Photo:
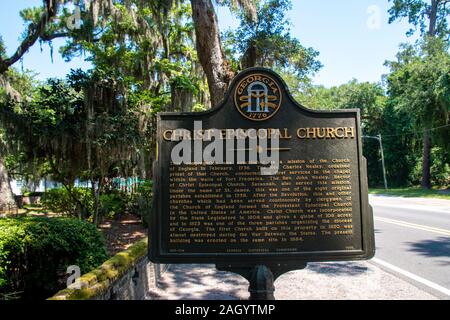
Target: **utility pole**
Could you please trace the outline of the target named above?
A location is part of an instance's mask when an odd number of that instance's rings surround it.
[[[382,139],[381,134],[376,135],[378,136],[363,136],[363,138],[375,139],[378,140],[381,153],[382,169],[383,172],[384,186],[386,190],[388,189],[386,173],[385,164],[383,147],[382,143]]]
[[[388,187],[387,184],[387,180],[385,166],[384,152],[383,150],[382,139],[381,134],[378,134],[378,140],[380,145],[381,155],[382,162],[383,174],[385,188],[387,191]]]

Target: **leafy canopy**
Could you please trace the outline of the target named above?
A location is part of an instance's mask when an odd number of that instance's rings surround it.
[[[431,1],[417,0],[388,0],[393,3],[389,11],[389,23],[405,18],[407,18],[409,23],[413,26],[407,33],[407,35],[412,35],[418,28],[422,36],[428,33],[428,34],[432,36],[436,35],[440,37],[448,37],[450,35],[450,31],[448,25],[448,21],[450,14],[450,7],[448,7],[449,0],[435,0]],[[435,10],[435,16],[434,14],[433,10]]]
[[[229,30],[224,33],[225,43],[232,57],[235,61],[235,66],[239,65],[239,59],[242,68],[256,66],[262,66],[276,69],[281,72],[291,73],[305,80],[307,76],[319,70],[322,66],[317,60],[318,52],[311,48],[303,47],[298,39],[294,38],[290,33],[290,23],[286,16],[286,12],[292,8],[291,0],[259,0],[254,2],[256,3],[256,14],[255,19],[248,19],[244,11],[236,12],[240,19],[240,24],[237,30]]]

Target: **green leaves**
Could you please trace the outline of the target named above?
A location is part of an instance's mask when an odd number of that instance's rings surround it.
[[[22,19],[26,22],[36,23],[44,12],[44,8],[42,7],[35,7],[31,8],[27,8],[22,10],[19,14]]]
[[[65,286],[65,271],[69,265],[78,265],[82,273],[86,273],[99,265],[108,258],[101,233],[91,224],[74,219],[62,218],[35,218],[0,219],[0,291],[3,293],[23,291],[22,297],[30,299],[44,299],[50,296]]]
[[[231,58],[241,60],[242,68],[257,66],[263,66],[280,70],[283,72],[289,72],[303,78],[318,71],[323,66],[316,60],[319,53],[312,48],[306,48],[302,46],[298,39],[292,37],[289,30],[290,24],[286,17],[286,11],[291,9],[291,0],[265,0],[256,2],[256,20],[247,19],[244,13],[237,13],[240,18],[241,23],[237,30],[229,30],[223,34],[225,44],[231,54]]]
[[[391,150],[387,150],[386,155],[390,152],[398,156],[393,160],[394,166],[398,167],[401,150],[405,150],[402,157],[405,169],[395,171],[403,173],[404,181],[408,180],[416,184],[424,174],[422,165],[423,161],[420,155],[420,147],[424,145],[422,141],[425,131],[435,127],[440,129],[428,131],[431,137],[432,146],[440,148],[444,151],[437,157],[431,157],[431,167],[440,169],[442,174],[446,172],[445,166],[437,164],[437,161],[449,162],[450,156],[450,143],[448,139],[450,132],[449,128],[444,127],[449,124],[450,104],[450,84],[448,70],[450,70],[450,56],[448,52],[448,43],[440,38],[426,37],[415,45],[402,46],[396,61],[390,61],[385,64],[390,67],[391,72],[386,78],[389,97],[388,103],[392,114],[388,116],[395,122],[390,123],[391,131],[387,133],[394,136],[387,141],[395,147]],[[445,179],[439,178],[440,174],[434,169],[431,172],[431,180],[437,184],[441,184]],[[427,157],[429,152],[423,152]]]
[[[397,109],[404,110],[409,113],[413,120],[420,129],[436,126],[448,124],[450,107],[450,84],[448,70],[450,70],[450,55],[448,52],[448,45],[444,41],[439,39],[427,38],[413,48],[409,47],[399,55],[397,61],[387,63],[391,68],[392,72],[387,78],[388,90],[392,98],[396,100]]]
[[[56,128],[64,122],[68,118],[73,117],[78,110],[82,107],[83,101],[83,95],[72,88],[63,80],[57,79],[50,79],[42,86],[38,87],[31,103],[26,106],[26,111],[32,122],[32,124],[36,129],[53,130],[49,128]]]
[[[435,0],[431,1],[417,0],[388,0],[393,3],[389,10],[389,24],[407,17],[409,23],[414,27],[407,32],[408,36],[413,34],[418,28],[422,36],[426,35],[435,36],[446,38],[450,35],[448,25],[448,18],[450,14],[450,10],[447,6],[447,0]]]

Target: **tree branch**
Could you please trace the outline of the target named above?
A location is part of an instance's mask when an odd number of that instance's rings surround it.
[[[58,8],[59,0],[44,0],[44,4],[45,8],[44,12],[37,23],[29,23],[27,34],[13,55],[6,59],[2,59],[0,56],[0,75],[7,71],[9,67],[19,60],[40,37],[44,37],[45,30],[49,21],[55,17]],[[47,35],[47,38],[50,39],[50,36]]]
[[[60,33],[48,34],[44,34],[39,37],[41,40],[46,41],[50,41],[57,38],[61,38],[68,37],[69,35],[69,33],[63,32],[58,32]]]

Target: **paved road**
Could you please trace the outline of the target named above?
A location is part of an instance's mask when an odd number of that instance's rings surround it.
[[[429,202],[407,198],[371,196],[370,201],[374,209],[376,245],[377,250],[374,262],[385,269],[419,286],[429,292],[444,298],[450,298],[450,200],[429,200]]]

